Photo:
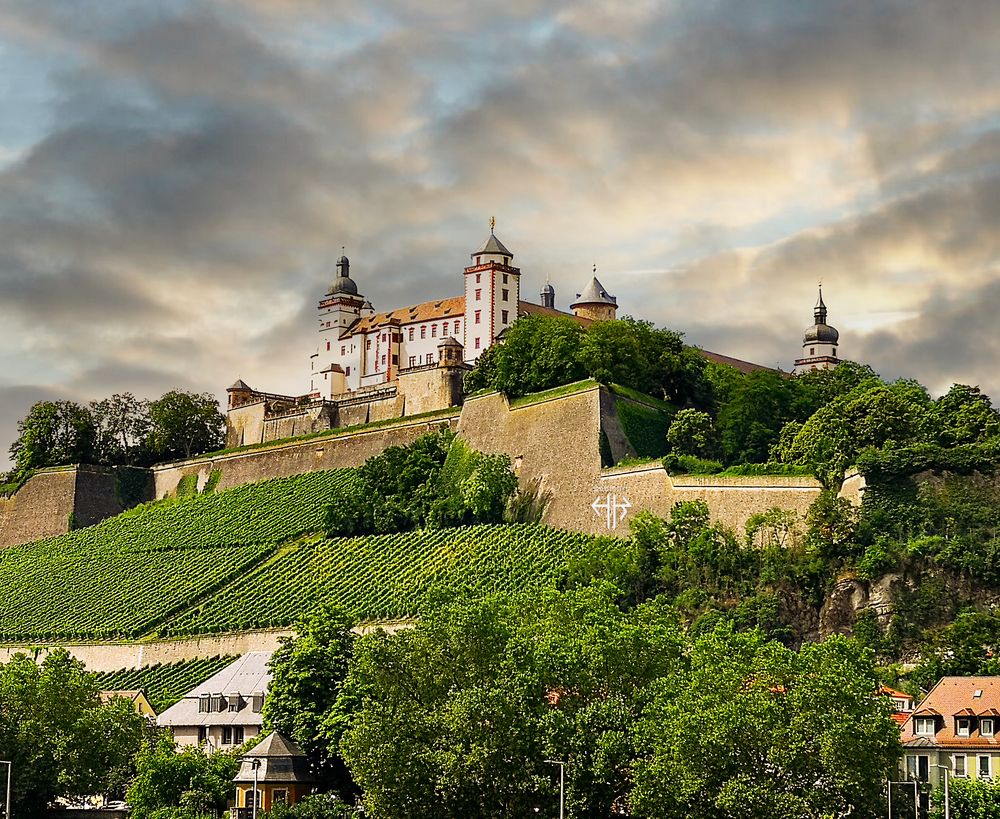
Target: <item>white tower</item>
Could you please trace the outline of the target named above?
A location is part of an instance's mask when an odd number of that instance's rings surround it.
[[[838,355],[839,332],[833,327],[827,324],[827,308],[823,300],[822,289],[820,284],[818,300],[814,309],[814,324],[804,332],[802,347],[802,357],[796,359],[793,373],[798,374],[819,369],[830,369],[836,367],[841,361]]]
[[[363,296],[359,294],[357,286],[350,276],[350,261],[343,254],[336,263],[337,275],[329,291],[320,301],[318,306],[320,341],[316,352],[311,357],[310,392],[314,393],[321,389],[321,374],[335,362],[343,368],[341,348],[341,337],[356,320],[371,310]]]
[[[490,218],[491,234],[480,249],[470,254],[473,263],[464,270],[465,286],[464,353],[466,362],[475,362],[481,353],[494,342],[500,333],[516,321],[520,302],[520,269],[511,266],[512,254],[494,235],[495,219]]]

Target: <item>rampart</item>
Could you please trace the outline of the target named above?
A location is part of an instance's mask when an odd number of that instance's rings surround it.
[[[217,486],[220,490],[255,481],[327,469],[360,466],[368,458],[394,445],[406,445],[422,435],[446,425],[455,429],[461,409],[456,407],[453,413],[438,415],[428,418],[403,418],[397,423],[338,434],[323,435],[302,440],[293,440],[252,449],[164,464],[153,467],[155,497],[159,498],[174,493],[181,478],[187,475],[198,475],[198,486],[203,486],[214,470],[219,470],[220,476]]]
[[[83,465],[46,470],[36,473],[10,498],[0,498],[0,548],[65,533],[72,529],[92,525],[123,510],[117,492],[115,469]]]

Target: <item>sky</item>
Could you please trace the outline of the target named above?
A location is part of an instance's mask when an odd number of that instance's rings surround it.
[[[88,401],[124,391],[153,399],[172,387],[224,394],[235,378],[280,394],[306,392],[318,300],[329,287],[343,246],[359,289],[381,310],[461,293],[461,271],[488,233],[489,218],[522,271],[522,296],[533,298],[548,277],[563,310],[596,272],[626,314],[677,330],[705,349],[789,370],[800,351],[820,280],[843,357],[869,363],[886,378],[916,377],[938,395],[956,381],[1000,396],[1000,4],[993,0],[822,0],[746,0],[467,3],[450,0],[115,0],[0,0],[0,470],[18,420],[37,399]]]

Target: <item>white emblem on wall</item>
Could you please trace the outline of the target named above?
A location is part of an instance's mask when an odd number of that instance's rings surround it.
[[[605,496],[598,496],[591,505],[595,513],[600,517],[605,519],[608,530],[615,530],[620,522],[624,521],[627,513],[632,506],[626,497],[619,499],[616,494],[609,493]]]

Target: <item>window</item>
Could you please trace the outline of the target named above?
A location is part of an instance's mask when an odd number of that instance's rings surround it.
[[[388,334],[386,333],[382,333],[382,337],[381,338],[382,342],[386,342],[388,339]]]
[[[232,726],[223,726],[222,743],[224,745],[233,745],[233,730]]]
[[[501,311],[502,315],[502,323],[507,324],[508,322],[508,318],[509,314],[508,310],[503,310]]]
[[[433,362],[433,354],[431,353],[427,353],[426,355],[426,359],[425,359],[427,364],[432,364]]]
[[[229,695],[228,700],[228,712],[237,712],[240,710],[242,703],[242,698],[239,693]]]
[[[206,742],[208,738],[208,726],[202,725],[198,727],[198,743],[200,744]]]
[[[391,363],[398,366],[399,360],[399,359],[398,355],[393,355],[391,359]]]
[[[371,346],[371,339],[367,339],[366,342],[366,350],[370,350]]]
[[[459,334],[460,330],[460,321],[455,319],[454,324],[454,329],[453,331],[455,335]]]
[[[933,736],[935,733],[935,721],[933,717],[916,717],[914,720],[914,733],[921,736]]]
[[[476,273],[475,277],[475,281],[477,284],[481,283],[481,273]],[[480,257],[477,257],[476,262],[478,265],[480,262]]]
[[[833,357],[836,357],[837,355],[837,349],[835,348],[833,348]]]
[[[410,356],[409,359],[409,367],[412,368],[412,367],[416,366],[416,357],[414,356]]]
[[[508,283],[508,274],[504,273],[502,277],[502,281],[504,285]]]
[[[918,756],[917,755],[907,756],[906,761],[907,777],[910,779],[921,780],[927,780],[929,769],[929,757],[925,755]]]
[[[481,321],[481,310],[476,310],[474,313],[474,323],[478,325]]]
[[[426,336],[426,326],[421,326],[420,331],[420,338],[425,340]]]
[[[962,737],[968,737],[970,734],[970,720],[967,718],[958,718],[956,721],[956,735]]]
[[[402,334],[401,332],[399,333],[393,333],[393,337],[392,338],[393,342],[398,344],[402,342]]]
[[[980,755],[978,758],[978,776],[981,778],[991,778],[991,757],[988,755]]]
[[[351,367],[349,366],[347,366],[345,370],[345,376],[349,376],[351,373]]]
[[[285,789],[275,789],[272,794],[272,803],[286,803],[288,798],[288,791]]]
[[[332,342],[328,341],[326,343],[326,350],[329,351],[331,350],[331,343]]]
[[[810,356],[816,355],[815,354],[815,350],[814,348],[810,348]]]
[[[953,775],[957,777],[967,777],[966,756],[958,754],[954,756],[953,765]]]
[[[432,324],[434,325],[431,325],[431,335],[432,339],[437,337],[437,332],[438,328],[436,324]]]
[[[993,736],[995,731],[994,726],[994,722],[992,718],[983,718],[980,723],[980,734],[983,736]]]
[[[475,340],[474,345],[475,349],[480,349],[481,343],[480,339],[478,336]]]
[[[509,290],[507,289],[502,289],[502,300],[505,301],[509,300]]]
[[[383,353],[381,362],[383,366],[386,364],[386,354],[384,354]]]
[[[233,726],[233,736],[234,744],[242,744],[245,740],[245,730],[244,726]]]
[[[342,356],[346,354],[346,345],[342,345],[341,348],[341,354]]]
[[[264,696],[263,692],[254,692],[251,697],[252,709],[254,713],[261,713],[262,711],[264,700]]]
[[[199,698],[199,713],[207,713],[211,712],[210,694],[202,694]]]
[[[224,698],[221,693],[218,694],[212,694],[212,701],[211,712],[222,712],[225,704]]]
[[[475,291],[475,300],[481,300],[481,296],[482,290],[478,288]]]
[[[412,327],[408,329],[408,340],[413,342],[414,338],[414,327],[413,329]]]

